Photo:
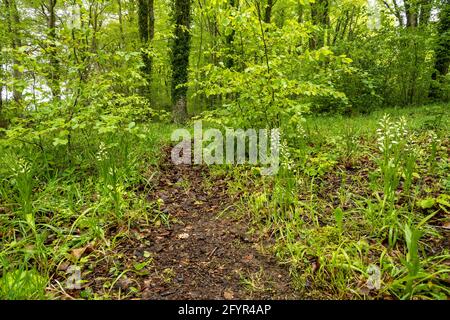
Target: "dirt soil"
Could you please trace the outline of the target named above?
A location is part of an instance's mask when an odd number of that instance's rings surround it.
[[[110,297],[115,298],[119,295],[126,298],[139,299],[290,299],[299,298],[290,286],[291,281],[287,268],[280,266],[272,256],[259,252],[260,241],[248,235],[246,222],[233,217],[233,201],[227,193],[227,182],[210,176],[206,166],[174,166],[170,160],[170,150],[166,150],[166,155],[161,165],[158,183],[148,197],[149,201],[160,201],[160,212],[170,216],[170,223],[157,226],[135,226],[132,235],[120,240],[111,253],[105,252],[103,257],[96,254],[91,267],[92,272],[83,275],[83,279],[89,278],[85,286],[102,296],[106,286],[112,286],[109,291]],[[112,284],[111,268],[119,266],[133,270],[122,275]],[[75,297],[80,293],[68,292]],[[129,294],[130,287],[135,291]],[[113,231],[108,237],[115,236]]]

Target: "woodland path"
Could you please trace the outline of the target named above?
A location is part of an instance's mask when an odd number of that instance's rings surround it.
[[[150,200],[164,200],[161,210],[177,221],[168,226],[161,226],[155,229],[143,230],[146,238],[152,239],[152,244],[144,249],[154,256],[153,271],[144,281],[145,283],[141,298],[146,299],[292,299],[296,296],[290,285],[290,278],[287,269],[277,264],[274,258],[260,253],[257,249],[258,242],[247,235],[245,222],[230,218],[229,210],[233,210],[232,200],[227,193],[227,182],[209,177],[207,168],[202,166],[174,166],[170,160],[170,150],[166,150],[160,170],[159,182],[154,190],[149,196]]]
[[[297,299],[295,292],[290,286],[291,282],[287,268],[279,265],[274,257],[260,252],[261,240],[248,236],[246,220],[233,218],[234,200],[227,194],[227,181],[210,176],[206,166],[175,166],[170,159],[170,148],[164,151],[156,184],[147,195],[149,201],[161,203],[158,212],[170,217],[169,223],[157,226],[146,224],[136,224],[127,228],[126,236],[121,235],[121,230],[108,230],[105,238],[114,239],[116,244],[109,250],[104,251],[93,248],[88,261],[90,271],[83,273],[83,289],[87,289],[99,296],[117,299],[149,299],[153,300],[166,299],[178,300],[223,299],[233,300],[238,299]],[[69,297],[80,298],[80,291],[69,291]],[[84,254],[91,250],[84,250]]]

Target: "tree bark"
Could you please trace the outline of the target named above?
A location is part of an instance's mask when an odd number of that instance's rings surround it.
[[[154,0],[148,0],[148,7],[149,25],[149,39],[150,43],[154,38],[155,30],[155,23],[154,4]]]
[[[319,29],[318,31],[314,32],[313,36],[310,40],[310,48],[314,50],[323,47],[325,44],[325,37],[329,28],[330,23],[329,12],[329,0],[317,0],[313,3],[311,3],[311,17],[313,25],[317,26]]]
[[[0,128],[4,128],[3,117],[3,93],[4,87],[3,80],[0,85]],[[4,78],[4,70],[3,59],[1,59],[0,62],[0,77],[3,78]],[[2,52],[3,47],[1,43],[0,44],[0,52]]]
[[[149,101],[152,101],[151,87],[152,77],[153,63],[153,59],[149,55],[147,51],[149,49],[149,45],[154,38],[155,28],[154,4],[154,0],[138,0],[138,19],[139,33],[142,46],[142,53],[143,65],[142,70],[143,75],[147,82],[147,84],[143,89],[143,93]]]
[[[190,46],[191,0],[174,0],[175,2],[173,16],[175,23],[175,38],[172,45],[172,55],[171,59],[172,71],[172,92],[173,114],[173,118],[176,123],[184,123],[187,119],[187,88],[185,85],[188,80],[188,73]]]
[[[272,23],[271,22],[272,12],[274,4],[275,3],[274,0],[268,0],[267,2],[267,6],[265,7],[264,22],[268,24]]]
[[[433,80],[438,81],[430,88],[430,97],[435,98],[435,99],[440,98],[441,92],[439,86],[442,81],[442,77],[444,77],[448,74],[450,66],[450,0],[443,0],[441,10],[439,16],[439,21],[437,29],[438,38],[435,51],[436,58],[435,65],[435,71],[432,76]]]
[[[20,22],[20,18],[15,1],[16,0],[4,0],[5,6],[6,6],[7,26],[8,32],[11,37],[11,48],[14,50],[20,47],[21,45],[20,33],[18,29],[18,26]],[[22,90],[15,85],[13,87],[13,98],[16,103],[19,103],[22,99]],[[19,81],[22,77],[22,73],[16,68],[13,68],[12,74],[15,81]],[[14,57],[12,63],[17,66],[18,62],[17,59]]]
[[[48,0],[47,9],[48,9],[47,20],[48,33],[48,37],[50,41],[49,49],[50,71],[50,87],[54,99],[60,99],[60,70],[59,61],[57,57],[57,50],[55,42],[57,37],[56,32],[56,14],[55,9],[57,0]]]
[[[422,0],[420,3],[419,26],[427,26],[429,23],[431,15],[432,7],[433,9],[433,4],[432,0]]]
[[[231,33],[226,36],[227,54],[225,64],[228,69],[231,69],[234,65],[234,60],[233,55],[234,53],[233,44],[236,31],[233,27]],[[229,0],[229,7],[232,8],[236,8],[237,4],[237,0]]]
[[[398,4],[396,0],[393,0],[393,9],[386,0],[384,0],[383,3],[385,4],[386,8],[390,10],[392,14],[394,14],[396,17],[398,21],[400,27],[403,27],[404,25],[403,16],[402,18],[402,13]]]
[[[407,19],[406,26],[410,28],[413,28],[417,27],[418,23],[418,10],[417,4],[409,2],[411,1],[409,0],[404,0],[404,3],[406,18]]]
[[[122,2],[121,0],[117,0],[118,2],[118,15],[119,21],[120,39],[120,48],[123,49],[124,49],[125,45],[125,38],[123,26],[123,21],[122,6]]]
[[[154,0],[148,0],[148,44],[152,44],[154,38],[155,32],[155,23],[154,4]],[[153,76],[152,78],[153,68],[153,59],[151,56],[147,55],[147,75],[149,86],[149,93],[148,98],[151,104],[153,101],[152,91],[151,88],[152,82]]]
[[[299,1],[298,0],[297,7],[297,22],[299,23],[303,23],[304,21],[304,5]]]

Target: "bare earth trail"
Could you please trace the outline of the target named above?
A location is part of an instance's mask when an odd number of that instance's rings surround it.
[[[174,166],[170,160],[170,152],[166,152],[166,157],[161,165],[159,181],[153,192],[149,196],[149,200],[160,200],[162,212],[170,215],[172,221],[169,225],[139,230],[142,240],[135,244],[125,243],[120,251],[126,256],[142,257],[144,251],[150,253],[153,258],[150,274],[133,280],[140,282],[140,291],[135,298],[144,299],[296,299],[295,291],[290,287],[290,279],[288,271],[277,263],[273,257],[259,253],[257,249],[257,242],[246,235],[246,226],[244,222],[233,219],[227,212],[227,208],[232,208],[232,200],[227,194],[226,182],[221,180],[211,180],[206,167],[196,166]],[[209,181],[207,186],[204,181]]]

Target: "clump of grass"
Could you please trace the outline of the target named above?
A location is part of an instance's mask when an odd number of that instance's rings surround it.
[[[285,170],[280,170],[279,176],[261,178],[248,171],[244,173],[231,171],[230,190],[238,192],[249,183],[256,186],[252,194],[244,194],[242,211],[253,223],[252,229],[275,239],[272,251],[280,261],[289,265],[291,269],[292,281],[302,297],[343,299],[392,297],[400,299],[440,299],[448,296],[449,252],[445,244],[445,235],[439,225],[445,222],[446,207],[435,200],[435,193],[445,194],[449,191],[444,179],[435,179],[437,172],[444,176],[449,160],[442,145],[448,145],[448,139],[429,139],[430,134],[424,131],[423,124],[429,117],[426,110],[419,108],[412,113],[396,109],[389,109],[390,117],[384,110],[367,117],[342,118],[334,117],[309,117],[305,123],[308,143],[291,143],[282,160]],[[419,197],[431,198],[430,204],[421,208],[415,207]],[[446,126],[433,129],[445,136]],[[430,210],[429,214],[423,219],[423,210]],[[422,183],[425,177],[433,184]],[[432,106],[436,109],[446,107]]]
[[[43,299],[45,296],[45,290],[48,279],[40,274],[38,271],[33,269],[29,270],[18,269],[13,271],[4,273],[0,280],[0,299],[14,300],[33,299]]]
[[[378,144],[382,155],[380,160],[378,162],[381,170],[381,174],[383,182],[383,189],[385,200],[391,204],[394,202],[395,194],[400,182],[401,172],[404,158],[408,151],[408,133],[406,120],[403,116],[396,122],[391,121],[390,116],[386,114],[379,123],[380,127],[377,131],[378,135]]]
[[[126,131],[119,130],[100,134],[93,132],[89,137],[73,135],[71,142],[71,152],[67,154],[67,150],[46,142],[36,145],[0,140],[0,153],[5,156],[0,158],[0,258],[0,299],[43,299],[64,294],[64,279],[67,275],[57,270],[60,265],[65,263],[78,264],[82,267],[88,262],[88,257],[75,258],[72,250],[96,245],[95,250],[111,249],[117,242],[114,236],[107,231],[114,228],[122,236],[134,222],[149,223],[156,215],[151,204],[136,191],[149,167],[158,163],[162,142],[169,139],[172,126],[162,124],[149,124],[144,127]],[[60,286],[54,281],[59,280]]]
[[[437,135],[434,131],[429,131],[429,142],[431,151],[430,154],[429,161],[431,174],[434,174],[435,172],[436,167],[437,163],[437,152],[441,142]]]

